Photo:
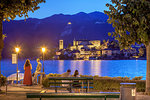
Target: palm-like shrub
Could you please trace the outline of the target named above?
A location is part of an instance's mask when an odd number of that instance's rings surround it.
[[[0,87],[5,85],[6,83],[6,77],[4,77],[4,76],[0,74]]]

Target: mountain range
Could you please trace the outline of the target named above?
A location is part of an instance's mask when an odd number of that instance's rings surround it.
[[[56,14],[49,17],[43,19],[29,18],[25,20],[16,20],[8,22],[3,22],[3,33],[7,35],[7,38],[4,40],[5,44],[3,52],[3,57],[11,57],[11,55],[14,51],[14,47],[17,45],[21,46],[22,56],[26,57],[37,56],[40,51],[41,46],[46,46],[50,51],[50,49],[58,47],[58,41],[61,39],[65,40],[64,41],[64,45],[65,47],[75,39],[76,40],[80,40],[84,39],[91,40],[104,40],[111,39],[113,38],[109,37],[107,33],[110,32],[114,31],[114,29],[111,24],[107,23],[108,16],[101,12],[97,12],[87,13],[82,12],[72,15]]]

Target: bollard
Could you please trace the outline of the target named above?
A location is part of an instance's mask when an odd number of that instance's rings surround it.
[[[136,100],[136,83],[120,83],[121,87],[120,85],[120,100]]]
[[[40,84],[40,80],[41,80],[40,76],[38,76],[38,84]]]

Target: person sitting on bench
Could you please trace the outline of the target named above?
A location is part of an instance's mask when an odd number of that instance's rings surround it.
[[[60,76],[63,77],[71,77],[70,72],[71,74],[71,70],[69,69],[68,68],[67,72],[64,73]],[[67,87],[68,87],[67,90],[71,92],[71,88],[70,88],[69,84],[62,84],[62,86]],[[62,80],[62,82],[71,82],[67,80],[66,80]]]
[[[76,84],[73,84],[73,88],[76,90],[73,92],[77,93],[81,93],[80,92],[81,85],[77,83],[79,83],[79,80],[74,80],[73,82]],[[75,70],[74,75],[72,76],[76,77],[80,77],[79,74],[78,70]]]

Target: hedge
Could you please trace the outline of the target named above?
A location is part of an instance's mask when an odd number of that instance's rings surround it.
[[[140,77],[136,77],[131,80],[129,77],[112,77],[114,78],[110,77],[105,77],[93,76],[83,75],[79,75],[82,77],[92,77],[94,78],[93,83],[94,84],[90,86],[93,86],[93,91],[120,91],[120,83],[136,83],[136,86],[137,92],[144,92],[145,90],[145,80],[140,80],[141,78],[140,79],[141,75]],[[44,87],[50,87],[50,83],[49,85],[50,79],[49,81],[48,77],[59,77],[62,75],[58,74],[50,74],[48,75],[43,79],[43,83],[42,83]],[[52,83],[52,80],[51,81]]]
[[[136,83],[136,86],[137,92],[144,92],[145,90],[145,80],[136,80],[122,79],[107,78],[94,78],[93,82],[94,84],[93,83],[94,90],[107,91],[120,91],[120,83]]]

